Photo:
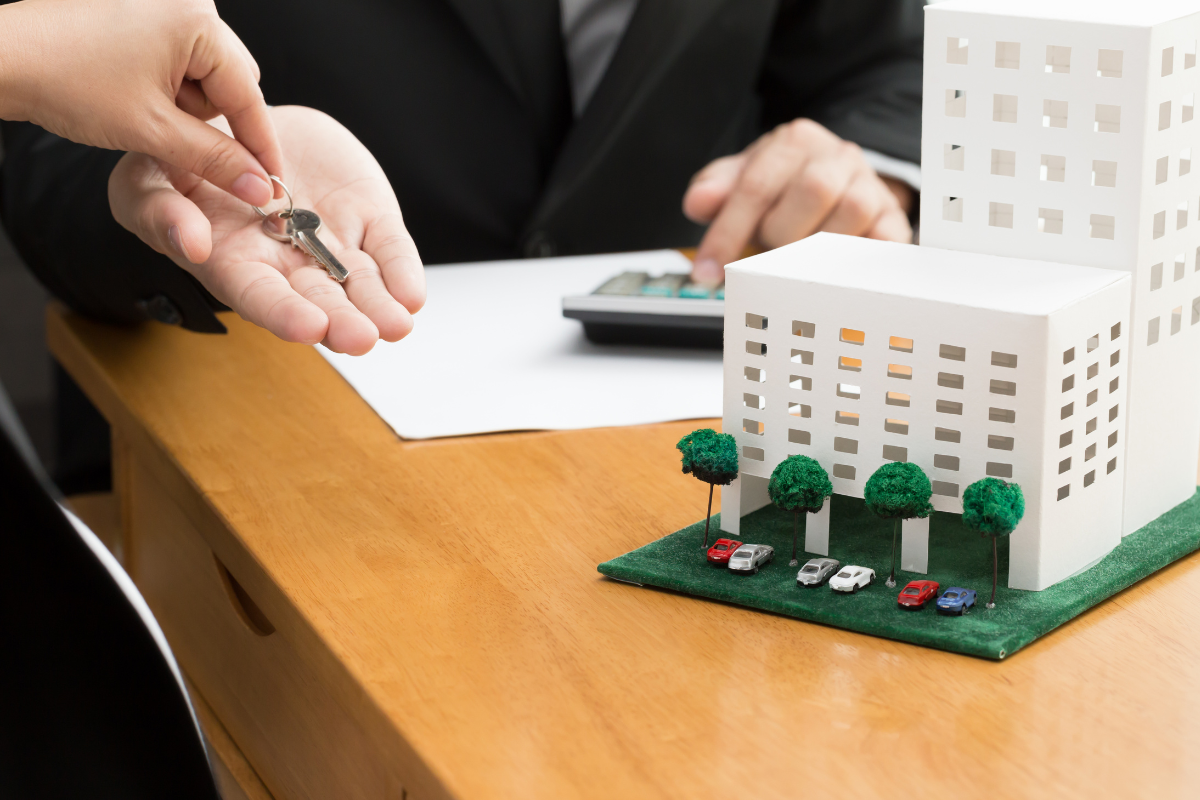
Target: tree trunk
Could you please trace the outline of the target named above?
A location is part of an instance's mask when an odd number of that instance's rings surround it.
[[[708,507],[706,517],[705,537],[702,549],[707,550],[708,546],[709,528],[711,516],[711,510],[713,495],[715,484],[710,483],[710,492],[708,502]]]
[[[891,572],[886,584],[889,587],[896,587],[895,574],[896,544],[902,522],[900,519],[896,519],[894,523],[891,568]]]
[[[986,607],[990,609],[995,607],[995,597],[998,580],[998,554],[997,537],[993,536],[993,560],[994,564],[993,577],[993,585],[991,598]]]
[[[790,566],[795,566],[798,564],[797,553],[798,523],[799,511],[794,509],[793,541],[793,547],[790,562]]]

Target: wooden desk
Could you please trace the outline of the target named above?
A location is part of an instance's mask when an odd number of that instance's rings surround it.
[[[289,345],[227,315],[228,337],[205,337],[154,324],[132,331],[95,326],[51,311],[48,332],[53,351],[113,424],[125,562],[164,627],[180,662],[273,796],[281,798],[793,798],[799,796],[1192,797],[1200,784],[1200,560],[1195,556],[1164,570],[1002,663],[985,662],[610,581],[597,575],[595,565],[702,515],[707,487],[680,473],[673,443],[694,424],[401,442],[313,350]]]

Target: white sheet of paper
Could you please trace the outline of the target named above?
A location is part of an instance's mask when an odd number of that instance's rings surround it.
[[[318,350],[402,438],[419,439],[511,430],[568,429],[630,425],[721,416],[722,374],[720,351],[594,345],[584,337],[581,322],[562,317],[561,299],[564,295],[589,293],[618,272],[636,270],[655,273],[688,271],[690,263],[676,251],[651,252],[439,266],[427,268],[428,303],[416,316],[414,332],[398,343],[379,342],[369,354],[359,357],[336,354],[319,345]]]

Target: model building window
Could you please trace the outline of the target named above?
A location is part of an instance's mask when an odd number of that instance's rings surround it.
[[[897,378],[911,381],[913,372],[911,366],[895,364],[889,364],[887,370],[888,377]]]
[[[889,349],[897,351],[909,353],[913,352],[913,339],[894,336],[889,337]]]
[[[884,445],[882,449],[882,457],[886,460],[897,462],[907,462],[907,448],[894,445]]]
[[[758,410],[762,410],[765,406],[765,398],[759,395],[748,393],[744,393],[744,403],[746,407],[752,408]]]
[[[1013,69],[1019,69],[1020,53],[1020,44],[1015,42],[996,42],[995,63],[996,68]]]
[[[950,373],[938,372],[938,386],[961,390],[964,386],[964,376]]]
[[[991,362],[992,366],[1007,368],[1017,368],[1018,356],[1014,354],[1003,353],[996,351],[992,351]]]
[[[935,454],[934,459],[934,467],[950,471],[959,471],[960,467],[960,461],[959,457],[955,456],[939,454]]]
[[[945,344],[941,344],[939,350],[939,355],[941,358],[958,361],[965,361],[966,355],[966,349],[962,347]]]
[[[1066,419],[1073,415],[1074,410],[1073,403],[1068,403],[1061,408],[1060,415],[1060,419]]]
[[[1171,123],[1171,119],[1172,105],[1171,101],[1165,101],[1159,105],[1158,126],[1159,131],[1165,130],[1169,128]]]
[[[1114,421],[1117,417],[1119,412],[1119,404],[1113,406],[1109,411],[1108,418],[1110,422]]]
[[[1169,174],[1169,156],[1163,156],[1156,161],[1155,170],[1155,181],[1156,185],[1164,183],[1168,180]]]
[[[811,391],[812,387],[811,377],[791,375],[789,378],[789,387],[793,389],[797,389],[805,391]]]
[[[1016,392],[1016,383],[1014,382],[992,379],[990,382],[990,393],[1010,396],[1015,396]]]
[[[1093,433],[1096,429],[1098,420],[1097,418],[1093,418],[1087,422],[1085,428],[1085,435]]]
[[[1191,324],[1194,325],[1200,322],[1200,296],[1192,300]]]
[[[833,471],[834,477],[847,480],[855,480],[856,470],[852,465],[834,464]]]
[[[1044,181],[1061,182],[1065,182],[1065,168],[1066,160],[1065,156],[1047,155],[1041,155],[1040,180]]]
[[[765,356],[767,352],[767,344],[751,341],[746,341],[746,352],[752,355],[759,356]]]
[[[1183,96],[1181,103],[1181,123],[1191,122],[1194,117],[1194,113],[1195,97],[1194,93],[1189,93]]]
[[[968,62],[968,38],[949,37],[947,41],[947,64],[966,65]]]
[[[1071,47],[1048,45],[1047,49],[1045,71],[1047,73],[1057,73],[1064,74],[1070,72],[1070,65]]]
[[[744,375],[747,380],[760,383],[765,382],[766,376],[765,370],[759,368],[749,367],[744,367]]]
[[[1175,255],[1174,268],[1174,281],[1180,281],[1185,277],[1186,263],[1186,257],[1184,253],[1180,253]]]
[[[1071,464],[1071,458],[1069,457],[1059,462],[1058,469],[1058,473],[1061,474],[1066,472],[1070,470]]]
[[[1196,62],[1197,44],[1196,40],[1192,40],[1186,47],[1184,55],[1184,69],[1190,69],[1196,66]]]
[[[1017,121],[1017,96],[1013,95],[1009,95],[995,94],[993,101],[993,118],[994,122],[1015,124]]]
[[[1015,410],[998,408],[993,407],[989,409],[989,421],[992,421],[1011,424],[1015,423]]]
[[[989,225],[993,227],[1009,228],[1013,228],[1013,205],[1003,203],[991,202],[989,205]]]
[[[1009,151],[993,149],[991,160],[991,174],[1000,176],[1015,177],[1016,173],[1016,153],[1013,151]]]
[[[864,331],[845,328],[840,329],[840,342],[858,345],[863,345],[865,341],[865,335]]]
[[[1093,389],[1092,391],[1088,393],[1086,405],[1089,407],[1095,403],[1098,399],[1098,390]]]
[[[943,221],[962,222],[963,218],[963,198],[962,197],[943,197]]]
[[[1014,438],[995,435],[988,435],[988,448],[993,449],[1009,451],[1013,450],[1014,444]]]
[[[1156,291],[1161,288],[1163,275],[1163,263],[1159,263],[1152,266],[1150,272],[1150,291]]]
[[[1117,465],[1117,459],[1113,458],[1108,462],[1106,472],[1111,473],[1116,469]]]
[[[1095,455],[1097,446],[1094,442],[1085,449],[1085,462],[1091,460]]]
[[[1067,392],[1074,388],[1075,375],[1071,375],[1063,379],[1062,384],[1062,392]]]
[[[1097,77],[1106,78],[1121,78],[1123,70],[1123,51],[1117,50],[1109,50],[1101,49],[1098,54]]]
[[[861,388],[856,385],[852,385],[844,383],[839,383],[837,386],[836,392],[839,397],[854,399],[860,399],[861,393]]]
[[[834,442],[834,451],[851,454],[857,454],[858,450],[858,441],[856,440],[840,437],[835,437]]]
[[[1098,349],[1100,341],[1099,334],[1095,334],[1088,338],[1086,345],[1086,349],[1088,353]]]
[[[766,317],[754,314],[748,313],[746,315],[746,327],[759,330],[767,330],[768,321]]]
[[[1038,225],[1039,232],[1050,234],[1062,234],[1063,230],[1063,211],[1051,209],[1039,208]]]
[[[1089,234],[1091,238],[1114,240],[1115,236],[1115,217],[1106,215],[1091,214],[1089,224]]]
[[[957,498],[959,495],[959,484],[935,480],[931,482],[932,486],[932,493],[936,495]]]
[[[1120,132],[1121,110],[1120,106],[1112,105],[1097,104],[1096,108],[1094,126],[1094,132],[1101,133],[1111,133],[1115,134]]]
[[[1118,441],[1118,431],[1113,431],[1108,438],[1108,448],[1114,447]]]
[[[790,443],[805,445],[811,445],[811,435],[809,431],[797,429],[789,429],[788,438]]]
[[[1070,363],[1074,360],[1075,356],[1075,352],[1074,347],[1064,351],[1063,358],[1063,363],[1066,364]]]
[[[966,114],[966,94],[965,90],[955,89],[947,89],[945,95],[945,112],[947,117],[952,117],[965,118]]]
[[[1060,435],[1059,445],[1060,449],[1070,445],[1073,440],[1073,431],[1067,431]]]
[[[935,440],[956,443],[961,443],[961,432],[956,430],[937,427],[935,429]]]
[[[835,422],[839,424],[858,426],[859,425],[860,417],[859,413],[838,411],[835,414]]]
[[[793,349],[791,352],[791,362],[807,365],[812,365],[814,362],[814,355],[812,351],[809,351]]]
[[[1119,362],[1120,356],[1120,349],[1112,353],[1110,357],[1110,367],[1115,366]]]
[[[1120,337],[1121,331],[1121,323],[1116,323],[1111,327],[1110,332],[1110,341],[1115,340]]]
[[[886,404],[894,406],[909,407],[911,403],[911,399],[910,395],[898,392],[887,391],[885,398]]]
[[[1069,484],[1059,488],[1057,494],[1057,500],[1060,501],[1068,497],[1070,492],[1070,488]]]
[[[1012,477],[1012,465],[1007,463],[995,462],[987,462],[985,471],[987,476],[1007,479]]]
[[[747,445],[742,447],[742,454],[744,458],[757,461],[764,461],[765,457],[764,451],[762,448],[749,446]]]
[[[1159,338],[1160,318],[1156,317],[1149,321],[1147,332],[1147,346],[1157,344]]]
[[[955,402],[943,400],[936,400],[936,412],[957,415],[961,415],[963,410],[963,404],[959,402]]]
[[[1087,369],[1087,379],[1091,379],[1097,376],[1099,370],[1099,366],[1098,362],[1091,364]]]
[[[1171,335],[1177,334],[1181,330],[1183,307],[1179,306],[1172,310],[1171,315]]]
[[[944,168],[950,170],[963,171],[965,167],[965,149],[962,145],[948,144],[944,144]]]
[[[1117,391],[1119,387],[1119,377],[1115,377],[1117,378],[1113,378],[1109,385],[1109,392],[1113,393]]]
[[[1094,160],[1092,167],[1092,186],[1114,188],[1116,187],[1117,169],[1117,162]]]
[[[1154,239],[1161,238],[1165,233],[1165,211],[1159,211],[1154,215],[1153,220],[1152,235]]]
[[[750,419],[743,419],[743,431],[755,435],[764,435],[765,427],[762,422],[755,421]]]
[[[1186,148],[1180,152],[1179,163],[1179,174],[1181,177],[1190,173],[1191,155],[1191,148]]]
[[[789,401],[788,404],[788,412],[790,416],[805,418],[811,418],[811,406]]]
[[[1060,128],[1067,128],[1068,106],[1067,101],[1047,99],[1043,101],[1043,127]]]
[[[1177,230],[1180,230],[1186,227],[1188,222],[1188,213],[1189,205],[1187,201],[1177,204]]]
[[[1173,73],[1174,47],[1164,48],[1162,55],[1162,70],[1161,74],[1163,78],[1170,75]]]
[[[792,335],[799,336],[805,338],[815,338],[815,324],[813,323],[793,320],[792,325]]]
[[[886,432],[908,435],[909,429],[909,424],[907,421],[889,418],[885,419],[885,423],[884,427]]]
[[[839,357],[838,364],[838,368],[842,370],[860,372],[862,367],[862,360],[860,359],[842,356],[844,357]]]

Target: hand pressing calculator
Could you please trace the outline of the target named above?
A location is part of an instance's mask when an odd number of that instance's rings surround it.
[[[655,278],[644,272],[625,272],[611,279],[590,294],[563,297],[563,316],[582,321],[586,338],[597,344],[637,344],[720,349],[723,342],[724,284],[715,288],[691,282],[687,273],[669,273]]]

